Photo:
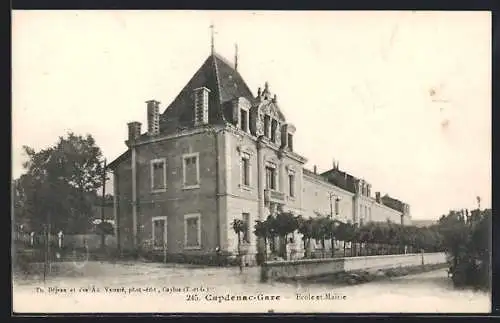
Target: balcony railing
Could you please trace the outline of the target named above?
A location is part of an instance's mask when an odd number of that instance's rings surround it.
[[[280,203],[284,203],[285,201],[285,194],[281,192],[270,189],[266,189],[264,192],[265,202],[271,202]]]

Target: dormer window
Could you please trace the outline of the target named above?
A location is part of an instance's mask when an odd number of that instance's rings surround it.
[[[248,112],[247,110],[242,108],[241,110],[240,108],[240,127],[242,131],[248,132],[248,121],[249,115],[248,117]]]
[[[270,126],[270,117],[269,115],[265,115],[264,118],[264,136],[268,138],[269,138]]]
[[[276,136],[278,123],[277,120],[273,119],[271,123],[271,136],[270,138],[273,143],[277,142],[276,141]]]
[[[287,139],[288,147],[290,151],[293,151],[293,135],[289,133],[287,135]]]

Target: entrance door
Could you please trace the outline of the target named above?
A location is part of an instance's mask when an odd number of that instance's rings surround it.
[[[154,250],[155,249],[161,249],[166,248],[167,240],[167,219],[166,215],[161,217],[155,217],[152,219],[153,225],[152,237]]]

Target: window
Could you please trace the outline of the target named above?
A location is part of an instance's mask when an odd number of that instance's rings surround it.
[[[200,183],[199,182],[199,153],[194,153],[190,154],[183,155],[183,184],[185,189],[194,188],[198,188]]]
[[[165,191],[166,187],[166,159],[162,158],[164,159],[155,159],[151,161],[151,188],[153,192],[158,192]]]
[[[293,151],[293,135],[289,133],[288,135],[287,133],[287,137],[288,147],[290,151]]]
[[[166,248],[167,242],[167,217],[165,216],[160,216],[158,217],[153,217],[152,220],[152,232],[153,248],[156,249],[161,249]]]
[[[246,243],[250,243],[250,214],[248,213],[243,213],[242,215],[243,221],[246,225],[246,229],[243,233],[242,241]]]
[[[242,177],[241,180],[241,184],[244,186],[250,186],[250,157],[248,154],[244,154],[242,155],[241,164],[241,173]]]
[[[240,109],[240,111],[241,129],[246,132],[248,131],[248,112],[244,109]]]
[[[335,201],[335,214],[338,215],[340,211],[340,209],[339,202],[340,202],[339,198],[336,198]]]
[[[271,123],[271,140],[272,142],[276,142],[276,136],[278,123],[277,122],[274,118]]]
[[[200,214],[186,214],[184,217],[184,245],[185,249],[199,249],[201,246],[201,218]]]
[[[270,117],[269,115],[265,115],[264,118],[264,136],[268,138],[269,138],[270,124]]]
[[[295,195],[295,176],[294,174],[290,174],[288,175],[289,179],[289,195],[290,197],[294,197]]]
[[[270,166],[266,166],[266,188],[269,189],[275,190],[276,188],[276,171],[274,167]]]

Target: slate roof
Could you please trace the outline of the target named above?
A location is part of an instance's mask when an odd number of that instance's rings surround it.
[[[204,86],[210,90],[209,99],[209,124],[220,124],[226,121],[232,121],[232,112],[229,108],[233,99],[240,97],[246,98],[253,105],[257,102],[249,88],[238,71],[234,69],[233,65],[217,53],[210,54],[201,66],[160,116],[160,133],[165,134],[175,133],[182,129],[192,127],[194,123],[194,105],[193,90]],[[130,152],[131,151],[127,150],[107,166],[111,169],[115,168],[120,162],[129,158]],[[147,135],[143,133],[142,137]]]
[[[387,206],[393,209],[398,211],[403,212],[404,208],[403,202],[400,201],[400,200],[393,198],[386,194],[387,195],[382,196],[381,199],[382,203]]]
[[[352,193],[356,193],[356,184],[357,178],[352,175],[342,171],[336,168],[331,169],[321,174],[327,181],[334,185],[339,187]]]
[[[110,163],[107,166],[108,169],[114,170],[122,161],[126,160],[130,157],[131,153],[130,149],[127,149],[127,150]]]
[[[347,174],[347,173],[336,170],[337,171],[332,173],[333,169],[319,174],[313,172],[313,171],[303,168],[303,173],[307,175],[323,181],[343,189],[352,193],[355,193],[355,178],[351,175]],[[344,177],[345,173],[348,176]]]
[[[176,97],[165,110],[160,118],[160,133],[172,133],[176,132],[180,129],[192,126],[194,121],[194,105],[193,90],[204,86],[210,90],[209,99],[209,124],[216,124],[222,123],[227,119],[222,107],[235,98],[244,97],[253,104],[256,100],[249,88],[239,73],[235,70],[231,64],[215,52],[209,56]]]

